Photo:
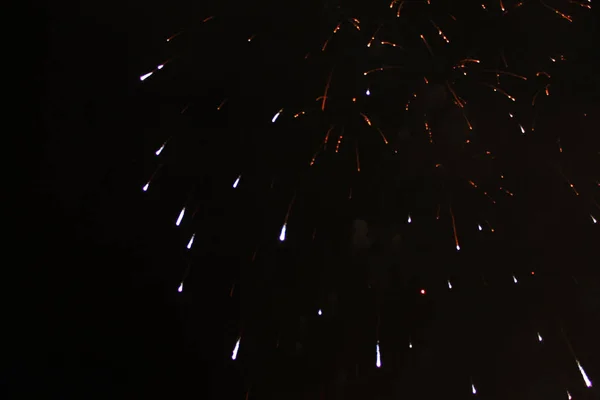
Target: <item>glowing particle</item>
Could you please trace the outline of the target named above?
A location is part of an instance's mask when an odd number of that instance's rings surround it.
[[[568,398],[568,400],[572,400],[572,397],[569,391],[567,389],[566,391]]]
[[[516,277],[514,276],[516,275],[512,275],[513,279],[513,280],[515,284],[519,282],[518,281]]]
[[[279,236],[279,240],[283,242],[285,239],[286,233],[286,229],[287,223],[283,223],[285,224],[283,225]]]
[[[475,386],[472,382],[472,393],[473,395],[477,394],[477,391]]]
[[[155,152],[156,156],[159,156],[162,152],[165,147],[166,143],[167,142],[163,143],[159,149]]]
[[[179,286],[178,288],[178,292],[181,293],[183,290],[183,281],[182,281]]]
[[[590,388],[592,387],[592,383],[589,379],[583,368],[578,360],[576,360],[578,367],[583,379],[584,379],[586,386],[586,387]]]
[[[371,93],[369,89],[366,90],[366,95],[369,96],[370,96]]]
[[[538,340],[539,342],[543,342],[543,338],[541,336],[539,332],[537,334]]]
[[[451,290],[453,288],[450,280],[447,281],[448,285],[448,288]]]
[[[412,342],[413,341],[409,340],[409,348],[412,349],[413,347]]]
[[[276,123],[275,122],[283,110],[284,109],[280,109],[274,116],[272,119],[272,123]]]
[[[180,213],[176,222],[176,226],[179,226],[183,218],[185,211],[185,207],[183,207]]]
[[[145,80],[153,74],[153,70],[152,72],[150,72],[141,76],[140,77],[140,81],[144,81]]]
[[[478,230],[481,231],[482,231],[482,229],[481,225],[478,224]]]
[[[420,292],[421,295],[425,295],[426,293],[425,289],[421,289]]]
[[[195,232],[190,239],[187,245],[187,249],[191,249],[192,246],[194,241],[195,236]]]
[[[241,175],[239,175],[235,181],[233,185],[233,188],[237,188],[238,185],[240,181],[241,177]]]
[[[522,125],[520,123],[519,125],[520,129],[523,135],[524,133],[525,135],[525,131]]]
[[[237,341],[232,354],[232,360],[236,360],[238,351],[239,349],[241,338],[240,336]]]
[[[408,218],[408,223],[410,224],[412,221],[412,219],[409,213]]]
[[[161,64],[157,66],[157,69],[160,70],[164,67],[164,64]]]
[[[592,215],[590,213],[590,216],[594,224],[598,223],[597,222],[596,218]]]
[[[143,186],[143,191],[146,192],[148,190],[149,186],[149,182],[147,183]]]
[[[321,316],[322,315],[322,311],[320,308],[318,311],[318,315]]]
[[[379,342],[377,342],[376,347],[376,364],[377,368],[380,368],[381,366],[381,358],[380,353]]]
[[[460,251],[460,247],[457,243],[456,248],[457,249],[455,250]]]

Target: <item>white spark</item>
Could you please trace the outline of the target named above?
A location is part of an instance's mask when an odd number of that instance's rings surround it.
[[[594,216],[590,214],[590,216],[594,224],[598,223],[597,222],[597,221]]]
[[[160,70],[164,67],[164,64],[161,64],[157,66],[157,69]]]
[[[455,250],[460,251],[460,247],[457,243],[456,248],[457,249]]]
[[[239,349],[241,338],[240,336],[237,341],[232,354],[232,360],[236,360],[238,351]]]
[[[371,93],[369,89],[366,90],[366,95],[369,96],[370,96]]]
[[[450,280],[447,281],[449,289],[452,289],[452,285],[450,281]]]
[[[280,110],[276,113],[272,119],[272,123],[276,123],[275,122],[279,116],[280,114],[283,110],[282,108],[281,110]]]
[[[283,223],[285,224],[282,227],[281,232],[279,238],[279,240],[283,242],[285,240],[286,230],[287,223]]]
[[[511,276],[513,277],[513,280],[515,284],[519,282],[518,281],[516,277],[514,276],[516,275]]]
[[[538,337],[538,341],[541,342],[543,341],[543,339],[538,331],[537,335]]]
[[[180,292],[180,294],[183,290],[183,281],[182,281],[179,286],[178,288],[178,292]]]
[[[568,398],[568,400],[572,400],[572,397],[569,391],[567,389],[566,391]]]
[[[153,74],[155,72],[151,71],[153,72],[150,72],[141,76],[140,77],[140,81],[144,81],[145,80]]]
[[[190,239],[187,245],[187,249],[191,249],[192,245],[194,241],[195,236],[195,232]]]
[[[409,339],[409,348],[412,349],[413,347],[412,343]]]
[[[510,118],[513,118],[513,114],[511,113],[509,113]]]
[[[580,364],[578,360],[576,360],[576,362],[580,371],[581,374],[585,382],[587,387],[590,388],[592,387],[592,383],[589,379],[587,375],[584,370]]]
[[[167,142],[163,143],[159,149],[155,152],[156,156],[159,156],[163,150],[166,144],[166,143]]]
[[[181,222],[185,212],[185,207],[183,207],[180,213],[176,222],[176,226],[179,226]]]
[[[474,384],[472,382],[472,393],[473,395],[477,394],[477,391]]]
[[[412,221],[412,219],[409,213],[408,216],[408,223],[410,224]]]
[[[241,177],[241,175],[239,175],[235,181],[233,185],[233,188],[237,188],[238,185],[240,181]]]
[[[519,124],[519,126],[523,135],[524,133],[525,135],[525,131],[521,124]]]
[[[381,359],[380,355],[379,342],[377,342],[376,347],[376,357],[377,355],[376,364],[377,368],[380,368],[381,366]]]
[[[478,224],[478,230],[481,231],[482,231],[482,229],[481,225]]]
[[[318,315],[321,316],[322,315],[322,311],[320,308],[318,311]]]
[[[149,186],[149,182],[147,183],[143,186],[143,191],[146,192],[148,190]]]

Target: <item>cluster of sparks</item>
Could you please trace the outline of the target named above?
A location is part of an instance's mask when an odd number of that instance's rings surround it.
[[[452,70],[463,77],[469,76],[475,67],[494,78],[494,83],[482,82],[478,84],[505,98],[509,105],[522,101],[501,87],[501,78],[527,81],[533,78],[543,82],[532,98],[522,99],[533,107],[540,102],[540,97],[551,96],[551,74],[545,71],[537,71],[534,78],[508,71],[507,59],[501,53],[505,69],[489,68],[484,60],[466,57],[452,66]],[[286,118],[290,121],[304,118],[313,113],[325,113],[332,101],[347,101],[352,105],[362,104],[359,93],[349,99],[341,100],[335,97],[334,82],[335,74],[331,69],[327,73],[322,92],[316,94],[316,106],[298,110],[291,110],[285,105],[273,111],[271,123],[275,124]],[[332,142],[330,150],[340,154],[345,138],[345,127],[331,124],[327,129],[316,151],[307,160],[308,168],[317,167],[319,158]],[[471,143],[469,132],[475,129],[467,111],[468,101],[463,97],[456,81],[446,80],[443,85],[451,101],[464,120],[465,145]],[[427,53],[434,58],[437,46],[449,45],[452,41],[442,24],[431,19],[429,22],[435,33],[434,37],[419,32],[418,37]],[[378,119],[359,109],[352,108],[364,123],[365,131],[380,136],[382,147],[393,153],[398,153],[386,136]],[[383,37],[383,23],[371,33],[366,35],[364,45],[370,49],[379,46],[391,47],[395,52],[405,50],[399,41]],[[352,29],[361,32],[361,22],[357,17],[338,21],[319,47],[321,53],[326,52],[337,34],[344,29]],[[366,97],[375,96],[374,87],[365,80],[374,75],[396,72],[402,67],[396,66],[382,66],[362,72],[365,82],[363,92]],[[449,219],[455,250],[461,251],[460,235],[452,206],[448,203]],[[289,202],[286,214],[283,218],[278,238],[280,242],[286,241],[289,219],[296,197],[295,193]],[[517,118],[518,114],[510,110],[507,117],[514,122],[515,131],[523,135],[534,132],[534,123],[528,128]],[[464,179],[469,186],[493,205],[497,203],[493,193],[481,189],[479,184],[471,179]],[[413,2],[392,0],[389,6],[396,18],[402,18],[404,10]],[[426,114],[422,124],[430,146],[435,146],[436,136]],[[361,161],[358,140],[354,140],[354,146],[346,146],[352,148],[354,166],[356,173],[361,173]],[[505,15],[523,6],[523,2],[513,3],[509,8],[500,0],[494,6]],[[573,22],[573,17],[539,0],[541,5],[569,23]],[[496,232],[487,220],[482,218],[472,229],[477,231]],[[167,66],[172,61],[168,60],[138,78],[143,82]],[[500,175],[499,183],[496,187],[501,194],[510,197],[516,195],[503,183],[504,175]],[[405,112],[410,112],[412,103],[419,97],[415,89],[402,104]],[[239,189],[244,186],[243,174],[239,173],[230,180],[233,189]],[[573,357],[587,388],[593,386],[578,359]],[[561,170],[560,175],[575,196],[580,196],[580,192]],[[143,191],[147,192],[162,164],[161,163],[142,187]],[[376,368],[382,368],[380,341],[376,341]],[[179,227],[186,216],[186,206],[182,206],[174,224]],[[160,144],[155,152],[156,157],[162,157],[170,138]],[[236,361],[242,338],[240,334],[235,344],[231,358]],[[419,223],[419,217],[409,213],[406,219],[408,225]],[[553,55],[548,57],[551,63],[566,61],[563,55]],[[569,1],[586,9],[591,9],[591,0],[585,2]],[[196,234],[192,233],[188,240],[186,248],[191,251]],[[186,32],[181,30],[165,40],[169,43]],[[475,383],[471,377],[471,395],[478,395]],[[229,103],[227,98],[217,105],[218,112]],[[492,12],[492,5],[481,4],[481,8],[487,12]],[[257,35],[253,34],[243,40],[250,42],[257,40]],[[589,212],[591,223],[597,224],[596,214]],[[449,278],[446,283],[449,291],[455,290]],[[435,217],[439,221],[441,204],[437,206]],[[544,341],[540,332],[536,332],[537,340],[540,344]],[[520,283],[516,275],[512,273],[512,280],[515,285]],[[558,152],[563,154],[563,148],[558,138]],[[178,292],[183,292],[184,280],[178,287]],[[423,287],[419,292],[423,297],[428,293]],[[489,158],[495,157],[489,150],[484,153]],[[456,22],[458,18],[449,14],[449,20]],[[428,77],[422,77],[426,86],[430,84]],[[413,349],[413,341],[409,338],[409,348]],[[201,22],[211,21],[214,17],[208,17]],[[318,315],[323,316],[323,309],[318,309]],[[442,164],[435,164],[434,168],[443,168]],[[305,59],[315,54],[308,52]],[[350,188],[349,200],[353,197]],[[427,6],[432,2],[425,0]],[[567,391],[568,399],[572,395]]]

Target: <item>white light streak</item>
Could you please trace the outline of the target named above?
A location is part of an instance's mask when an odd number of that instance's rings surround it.
[[[283,225],[279,236],[279,240],[283,242],[285,239],[286,235],[286,231],[287,223],[283,223],[285,224]]]
[[[176,226],[179,226],[183,218],[185,211],[185,207],[183,207],[180,213],[176,222]]]
[[[282,108],[281,110],[280,110],[276,113],[272,119],[272,123],[275,123],[277,119],[283,110]]]
[[[572,397],[569,391],[567,389],[566,391],[568,398],[568,400],[572,400]]]
[[[155,152],[156,156],[159,156],[162,152],[166,144],[166,143],[167,142],[163,143],[159,149]]]
[[[233,188],[237,188],[238,185],[240,181],[241,177],[241,175],[239,175],[235,181],[233,185]]]
[[[410,214],[408,214],[408,223],[410,224],[412,221],[412,219]]]
[[[451,283],[449,279],[447,282],[448,284],[448,288],[451,289],[453,288]]]
[[[187,245],[187,249],[191,249],[192,245],[194,241],[195,236],[195,232],[190,239]]]
[[[366,90],[366,95],[369,96],[370,96],[371,93],[369,89]]]
[[[477,394],[477,391],[475,386],[472,382],[472,393],[473,395]]]
[[[321,316],[322,315],[322,311],[320,308],[318,311],[318,315]]]
[[[481,231],[482,231],[482,226],[478,224],[478,230]]]
[[[179,286],[178,288],[178,292],[181,293],[183,290],[183,281],[182,281]]]
[[[517,277],[516,279],[515,275],[512,275],[514,283],[517,284],[518,282]]]
[[[232,360],[236,360],[238,351],[239,349],[241,338],[240,336],[237,341],[232,354]]]
[[[592,383],[589,379],[583,368],[578,360],[576,360],[578,367],[583,379],[584,379],[586,386],[586,387],[590,388],[592,387]]]
[[[381,359],[380,355],[379,342],[377,342],[376,347],[376,364],[377,368],[380,368],[381,366]]]
[[[594,224],[598,223],[597,222],[596,218],[592,215],[590,213],[590,216]]]
[[[157,66],[157,69],[160,70],[164,67],[164,64],[161,64]]]
[[[457,243],[456,248],[457,249],[455,250],[460,251],[460,247]]]
[[[153,74],[153,70],[152,72],[150,72],[141,76],[140,77],[140,81],[144,81],[145,80]]]
[[[541,336],[539,332],[537,333],[538,339],[539,342],[543,342],[543,338]]]
[[[149,186],[149,182],[147,183],[143,186],[143,191],[146,192],[148,190]]]

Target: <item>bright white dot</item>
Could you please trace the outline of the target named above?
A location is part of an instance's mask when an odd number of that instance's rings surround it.
[[[482,231],[482,229],[481,225],[478,224],[478,230],[481,231]]]
[[[238,185],[240,181],[241,177],[241,175],[239,175],[235,181],[233,185],[233,188],[237,188]]]
[[[366,95],[369,96],[370,96],[371,93],[369,89],[366,90]]]
[[[452,289],[452,285],[450,281],[450,280],[447,281],[449,289]]]
[[[460,251],[460,247],[457,243],[456,248],[457,249],[455,250]]]
[[[520,129],[523,135],[524,133],[525,135],[525,131],[521,124],[519,124]]]
[[[185,207],[183,207],[180,213],[176,222],[176,226],[179,226],[181,222],[185,212]]]
[[[376,349],[376,364],[377,368],[380,368],[381,366],[381,359],[379,346],[379,342],[377,342]]]
[[[569,391],[568,390],[566,391],[568,398],[568,400],[572,400],[572,397]]]
[[[543,341],[543,339],[538,331],[537,335],[538,337],[538,341],[541,342]]]
[[[180,294],[183,290],[183,282],[181,282],[178,288],[178,292],[180,292]]]
[[[408,218],[408,223],[410,224],[412,221],[412,219],[409,213]]]
[[[149,183],[146,183],[143,187],[143,191],[145,192],[147,191],[149,187]]]
[[[583,378],[587,387],[590,388],[592,387],[592,383],[589,379],[583,368],[580,364],[578,360],[576,360],[578,367]]]
[[[597,222],[597,221],[594,216],[590,214],[590,216],[594,224],[598,223]]]
[[[473,395],[477,394],[477,391],[473,383],[472,384],[472,394],[475,394]]]
[[[318,315],[321,316],[322,315],[322,311],[320,308],[318,311]]]
[[[422,295],[425,295],[426,293],[425,289],[421,289],[420,292]]]
[[[511,113],[509,113],[510,118],[513,118],[513,114]]]
[[[165,146],[165,144],[164,144],[155,152],[156,156],[159,156],[163,150]]]
[[[160,64],[162,65],[158,65],[157,68],[157,69],[161,70],[164,66],[164,64]]]
[[[518,281],[516,277],[514,276],[516,275],[511,276],[513,277],[513,280],[515,284],[519,282]]]
[[[409,348],[412,349],[413,347],[412,343],[413,342],[409,341]]]
[[[154,73],[152,72],[148,72],[150,73],[145,74],[141,76],[140,75],[140,80],[143,81],[149,77]]]
[[[239,349],[241,338],[240,336],[237,341],[232,354],[232,360],[236,360],[238,351]]]
[[[187,245],[187,249],[191,249],[192,245],[194,241],[195,236],[195,232],[190,239]]]
[[[285,224],[283,225],[280,233],[279,240],[283,242],[285,239],[286,233],[286,229],[287,223],[283,223]]]

